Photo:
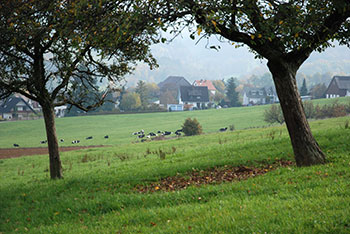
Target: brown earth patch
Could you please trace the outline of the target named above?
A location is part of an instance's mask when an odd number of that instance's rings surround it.
[[[0,159],[12,158],[24,156],[39,155],[48,154],[48,148],[42,147],[35,147],[31,148],[1,148],[0,151]],[[82,149],[91,148],[102,147],[106,147],[102,145],[98,145],[96,146],[73,146],[63,147],[59,147],[60,152],[77,150]]]
[[[211,168],[207,170],[194,170],[184,176],[177,176],[165,178],[161,179],[159,182],[155,182],[149,185],[139,185],[135,187],[135,190],[141,193],[146,193],[159,191],[163,191],[168,192],[178,190],[185,189],[189,186],[199,186],[205,184],[218,184],[224,182],[228,182],[244,180],[253,177],[257,176],[262,175],[279,167],[285,167],[289,166],[294,165],[294,162],[286,160],[280,160],[271,164],[260,167],[253,167],[241,166],[235,167],[226,165],[223,167],[217,167]]]

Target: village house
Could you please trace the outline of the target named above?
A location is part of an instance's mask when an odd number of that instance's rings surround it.
[[[350,96],[350,76],[334,76],[331,81],[325,93],[326,98],[334,98],[339,97]]]
[[[279,102],[279,100],[273,87],[268,87],[270,88],[244,88],[243,93],[243,99],[242,104],[243,106],[254,105],[261,105],[274,103]]]
[[[180,89],[180,93],[179,104],[183,104],[185,109],[190,109],[188,110],[197,109],[206,109],[209,103],[209,94],[208,87],[204,86],[181,86]]]
[[[211,95],[215,95],[216,91],[216,89],[212,82],[210,80],[206,80],[200,79],[202,80],[196,80],[193,82],[193,86],[196,86],[207,87],[209,92],[210,92]]]
[[[0,116],[2,119],[9,120],[17,120],[32,119],[34,115],[36,117],[37,113],[23,98],[19,97],[12,96],[7,99],[4,100],[0,100]]]

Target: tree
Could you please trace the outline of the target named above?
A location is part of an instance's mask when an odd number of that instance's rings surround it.
[[[240,106],[238,92],[236,91],[236,87],[235,78],[230,78],[226,83],[226,96],[228,100],[230,108],[231,107],[235,107]]]
[[[301,96],[305,96],[308,95],[308,90],[306,85],[306,81],[304,77],[302,87],[300,89],[300,94]]]
[[[146,87],[148,91],[149,98],[152,102],[153,101],[159,100],[160,94],[160,90],[159,86],[155,83],[146,83]]]
[[[310,94],[314,100],[315,99],[323,98],[325,97],[325,93],[327,89],[326,85],[323,82],[322,84],[318,84],[314,86],[310,89]]]
[[[149,47],[152,42],[157,41],[155,37],[157,20],[150,17],[146,6],[136,4],[146,4],[148,3],[126,1],[58,0],[47,1],[37,0],[26,1],[18,0],[0,1],[0,82],[1,98],[7,97],[13,93],[19,93],[39,103],[42,107],[45,123],[48,144],[50,164],[50,175],[52,179],[62,178],[62,171],[55,126],[54,107],[67,104],[75,106],[85,111],[92,110],[102,104],[110,88],[105,90],[101,96],[101,91],[94,88],[94,81],[98,80],[108,84],[108,87],[116,87],[123,77],[132,70],[137,61],[144,61],[152,67],[157,64],[150,53]],[[74,92],[78,87],[81,91],[79,96]],[[96,97],[91,103],[90,96]],[[93,89],[94,95],[90,95]]]
[[[218,92],[223,93],[225,93],[225,84],[223,80],[213,80],[212,83]]]
[[[166,20],[170,11],[177,12],[178,16],[187,15],[182,18],[182,24],[188,24],[197,29],[190,35],[193,39],[197,33],[201,38],[212,35],[218,35],[236,46],[246,45],[255,53],[257,58],[265,58],[273,78],[290,137],[297,165],[304,166],[325,163],[325,156],[312,134],[304,113],[296,82],[296,72],[313,51],[322,51],[329,46],[331,40],[339,40],[341,44],[350,45],[350,0],[339,0],[321,1],[317,0],[299,1],[247,0],[218,1],[208,0],[187,0],[177,1],[165,0],[159,2],[164,3]],[[218,49],[214,44],[211,48]]]
[[[131,93],[124,94],[120,104],[120,109],[127,111],[133,111],[141,107],[141,102],[140,95],[134,92],[129,92]]]
[[[141,106],[145,109],[147,108],[149,96],[148,90],[145,82],[141,80],[138,81],[135,91],[138,95],[139,94],[141,102]]]
[[[273,123],[278,122],[276,123],[282,124],[285,122],[284,119],[282,111],[280,105],[274,104],[270,106],[271,107],[265,110],[263,115],[264,117],[264,121],[269,123]]]
[[[185,135],[188,136],[198,135],[202,134],[202,127],[199,123],[196,118],[192,119],[191,118],[187,118],[182,126],[182,129]]]

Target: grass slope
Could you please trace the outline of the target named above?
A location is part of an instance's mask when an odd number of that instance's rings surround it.
[[[187,117],[197,118],[202,126],[205,133],[217,132],[219,128],[226,127],[233,124],[236,129],[242,129],[267,125],[263,120],[263,112],[269,105],[259,106],[231,108],[217,110],[213,109],[209,110],[184,112],[153,113],[141,114],[112,115],[96,116],[70,117],[56,119],[57,138],[64,138],[65,142],[59,144],[62,146],[72,146],[71,141],[76,140],[81,140],[80,145],[115,145],[126,144],[135,141],[136,137],[131,135],[131,133],[143,129],[147,132],[161,130],[174,131],[180,128]],[[44,120],[40,120],[9,122],[0,122],[0,148],[11,148],[15,142],[22,147],[46,147],[39,142],[46,139]],[[325,104],[334,102],[334,100],[328,99],[315,100],[315,103]],[[339,102],[349,102],[350,98],[339,98]],[[89,136],[93,136],[94,140],[84,140]],[[104,135],[109,135],[110,139],[104,139]]]
[[[292,166],[271,171],[264,175],[238,182],[192,187],[176,192],[160,192],[141,194],[134,190],[136,185],[146,185],[168,176],[183,175],[192,170],[204,170],[215,166],[234,165],[258,166],[280,159],[292,160],[292,151],[288,135],[284,126],[239,130],[232,132],[216,133],[148,143],[128,144],[112,147],[91,149],[62,153],[62,159],[65,179],[54,181],[49,180],[47,155],[0,160],[0,232],[61,233],[265,233],[349,233],[350,229],[350,184],[350,130],[344,127],[348,117],[311,122],[312,130],[321,147],[327,154],[329,162],[325,165],[302,168]],[[160,149],[168,152],[163,161],[158,155],[146,153]]]

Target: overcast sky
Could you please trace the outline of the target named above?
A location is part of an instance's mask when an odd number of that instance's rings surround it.
[[[189,38],[188,34],[176,38],[170,43],[152,45],[152,52],[159,64],[159,68],[151,71],[146,65],[140,64],[136,69],[133,75],[127,76],[128,85],[133,85],[139,80],[158,83],[170,76],[182,76],[191,82],[197,79],[208,79],[213,80],[234,77],[241,79],[245,79],[254,74],[258,76],[268,72],[265,60],[254,59],[254,54],[248,51],[247,47],[237,48],[228,43],[221,43],[214,37],[211,38],[207,47],[214,45],[220,45],[221,49],[218,51],[206,48],[207,40],[203,40],[198,42]],[[338,46],[334,48],[329,48],[323,53],[314,52],[308,60],[304,63],[299,71],[305,74],[310,75],[317,72],[322,73],[330,72],[334,74],[343,75],[350,75],[350,48],[342,46]]]

